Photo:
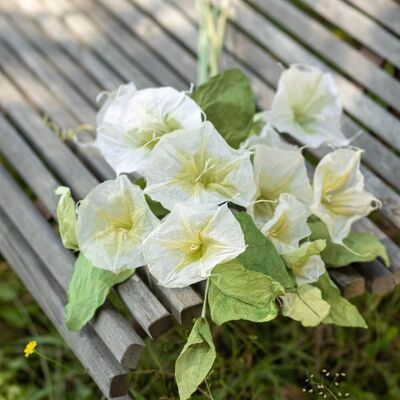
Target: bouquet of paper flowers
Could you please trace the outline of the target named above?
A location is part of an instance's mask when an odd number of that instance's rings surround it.
[[[234,320],[267,322],[277,317],[278,312],[307,326],[329,323],[352,327],[367,327],[357,308],[344,298],[327,273],[327,268],[337,268],[359,261],[368,261],[380,257],[388,264],[385,248],[375,236],[351,231],[352,223],[367,215],[382,204],[372,194],[365,191],[363,175],[360,171],[361,150],[350,146],[350,142],[341,132],[341,108],[339,93],[331,75],[307,65],[293,65],[283,72],[270,110],[255,114],[255,99],[248,80],[239,70],[229,70],[215,76],[190,92],[180,92],[170,87],[153,88],[138,90],[133,83],[121,86],[115,92],[104,94],[106,98],[97,115],[95,145],[116,173],[116,179],[101,183],[75,205],[68,188],[61,187],[56,190],[60,197],[58,212],[60,234],[65,247],[79,252],[68,294],[66,321],[69,329],[78,330],[92,318],[97,308],[101,306],[112,286],[129,278],[137,268],[145,265],[159,284],[171,288],[180,288],[207,280],[202,315],[196,321],[176,364],[176,378],[181,399],[188,399],[208,374],[216,357],[210,326],[212,322],[218,325]],[[330,150],[315,167],[306,163],[302,153],[305,147],[315,148],[324,145]]]

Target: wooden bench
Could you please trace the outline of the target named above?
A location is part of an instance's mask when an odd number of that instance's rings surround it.
[[[47,116],[64,130],[94,120],[96,110],[95,97],[101,90],[114,90],[121,83],[133,81],[140,87],[167,85],[186,90],[196,79],[197,26],[194,1],[159,0],[1,0],[0,12],[0,151],[10,167],[34,193],[29,197],[5,168],[0,165],[0,251],[41,306],[107,398],[129,399],[126,374],[137,365],[144,337],[156,338],[177,323],[189,325],[201,308],[202,297],[195,289],[165,289],[154,284],[143,267],[138,273],[114,290],[126,306],[124,315],[108,303],[80,333],[69,332],[64,323],[65,293],[76,257],[63,248],[55,228],[57,199],[53,190],[60,184],[70,186],[75,198],[80,199],[100,181],[114,177],[113,171],[93,149],[64,142],[44,124],[43,117]],[[282,66],[295,62],[311,63],[332,71],[343,95],[345,133],[350,137],[361,129],[366,132],[355,140],[354,145],[365,149],[363,168],[367,187],[383,201],[383,207],[372,218],[360,221],[355,227],[362,231],[370,231],[379,236],[387,247],[391,263],[389,270],[378,260],[331,271],[332,277],[347,297],[354,297],[368,291],[377,294],[389,293],[400,281],[400,252],[398,246],[400,222],[400,113],[400,51],[399,4],[389,0],[370,2],[363,0],[299,0],[295,1],[269,0],[235,1],[227,30],[226,43],[221,62],[223,68],[240,67],[251,77],[259,108],[269,108]],[[319,158],[324,154],[319,150],[308,151],[311,160]],[[339,40],[338,30],[345,40]]]

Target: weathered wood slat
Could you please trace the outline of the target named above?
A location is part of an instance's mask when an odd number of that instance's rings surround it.
[[[347,298],[352,298],[361,295],[365,292],[366,288],[366,284],[364,279],[357,271],[353,266],[348,266],[343,268],[330,270],[329,273],[330,276],[340,289],[343,296]]]
[[[133,276],[132,278],[116,287],[117,292],[123,300],[127,307],[135,317],[136,321],[147,334],[151,338],[156,338],[171,328],[173,324],[171,316],[167,310],[162,306],[158,300],[152,293],[138,276]]]
[[[400,35],[400,5],[394,0],[376,0],[372,1],[360,0],[347,0],[352,4],[362,10],[376,20],[398,35]]]
[[[50,279],[50,275],[42,270],[42,264],[39,258],[26,242],[15,227],[0,208],[0,251],[7,260],[17,274],[56,328],[96,383],[106,398],[114,398],[127,394],[127,383],[126,370],[120,366],[94,331],[89,324],[79,333],[69,331],[65,325],[63,316],[64,312],[64,303],[61,290],[55,282]]]
[[[378,261],[374,261],[355,265],[356,270],[363,276],[366,282],[366,286],[367,290],[374,294],[383,295],[393,291],[396,285],[394,277],[392,273],[387,269]]]
[[[347,32],[354,38],[367,47],[370,48],[382,57],[392,63],[398,68],[400,68],[400,40],[388,32],[374,21],[363,14],[343,1],[329,0],[301,0],[303,3],[335,25]]]
[[[58,237],[21,190],[16,185],[0,165],[0,181],[2,189],[0,204],[10,218],[19,228],[20,232],[30,244],[32,248],[39,256],[43,263],[48,269],[48,273],[53,276],[65,293],[67,290],[72,271],[75,258],[70,252],[63,248]],[[143,346],[142,341],[120,314],[116,313],[109,304],[106,309],[99,311],[99,317],[93,321],[94,328],[104,342],[108,347],[117,361],[128,367],[134,367]],[[27,178],[36,171],[28,170],[28,175],[24,174]],[[46,179],[47,175],[43,175],[41,179]],[[64,318],[64,312],[60,318]],[[105,314],[100,316],[101,312]]]

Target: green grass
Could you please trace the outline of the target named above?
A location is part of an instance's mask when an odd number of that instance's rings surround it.
[[[204,384],[192,399],[268,399],[297,400],[322,398],[314,393],[302,393],[306,378],[314,373],[316,379],[322,376],[322,369],[329,370],[331,376],[342,371],[347,373],[339,387],[344,392],[350,392],[349,399],[376,400],[380,399],[396,400],[400,398],[400,288],[384,298],[366,295],[356,301],[368,321],[369,330],[347,329],[325,326],[314,329],[307,329],[288,319],[281,317],[267,324],[258,325],[244,322],[227,324],[222,327],[213,327],[218,357],[211,374],[207,380],[210,392]],[[94,384],[22,285],[5,263],[0,263],[0,400],[41,399],[100,399],[101,395]],[[177,392],[174,380],[174,363],[188,333],[187,329],[177,327],[155,342],[148,342],[138,367],[131,375],[131,394],[134,399],[176,399]],[[60,368],[33,355],[26,359],[23,355],[23,347],[32,338],[37,338],[41,352],[61,362],[65,368]]]

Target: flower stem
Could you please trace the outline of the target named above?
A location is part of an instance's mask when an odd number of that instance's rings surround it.
[[[207,303],[208,297],[208,293],[210,281],[210,278],[208,278],[206,283],[206,287],[204,295],[203,305],[202,310],[201,317],[204,318],[206,317]]]

